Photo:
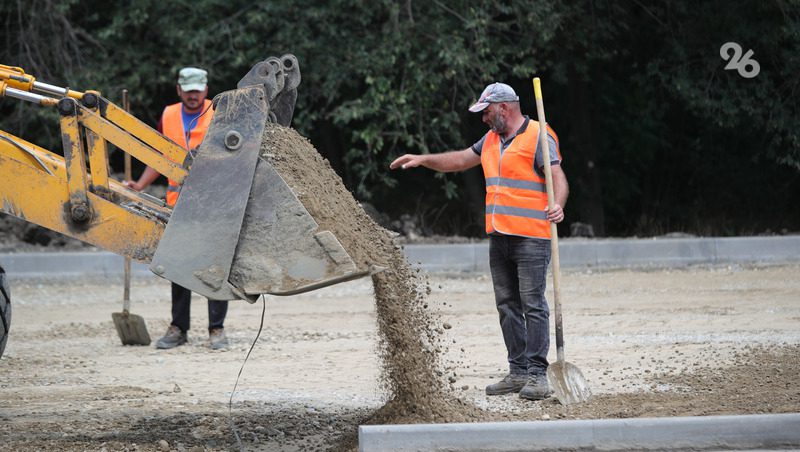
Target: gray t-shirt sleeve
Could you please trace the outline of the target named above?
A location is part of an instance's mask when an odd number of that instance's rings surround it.
[[[548,140],[550,156],[550,161],[552,165],[560,164],[560,161],[558,153],[559,149],[555,139],[552,134],[548,133]],[[535,168],[538,172],[544,165],[542,158],[541,143],[537,141],[537,148],[535,156]]]
[[[488,131],[482,138],[472,145],[471,149],[479,156],[481,155],[483,145],[485,141],[488,134]]]

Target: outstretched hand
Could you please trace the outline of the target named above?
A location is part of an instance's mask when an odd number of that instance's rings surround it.
[[[405,169],[417,167],[422,165],[423,156],[415,154],[406,154],[400,157],[399,157],[389,164],[390,169],[396,169],[398,168]]]

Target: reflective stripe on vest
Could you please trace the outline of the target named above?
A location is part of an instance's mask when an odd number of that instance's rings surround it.
[[[211,122],[213,116],[214,110],[209,108],[212,102],[206,98],[201,111],[207,112],[197,119],[196,123],[190,132],[188,143],[184,128],[182,114],[182,103],[173,104],[166,107],[162,115],[162,130],[164,135],[183,147],[188,150],[193,149],[200,145]],[[181,186],[171,179],[168,179],[168,185],[166,197],[167,205],[174,206],[177,201]]]
[[[488,234],[494,233],[547,239],[551,237],[550,224],[546,217],[547,198],[545,180],[534,171],[535,155],[538,146],[539,124],[534,121],[529,121],[525,131],[518,135],[505,150],[501,150],[500,136],[491,131],[485,139],[481,153],[481,161],[486,182],[486,230]],[[558,139],[553,130],[548,126],[548,130],[554,137],[558,147]]]
[[[518,188],[546,192],[546,187],[544,183],[528,181],[497,177],[486,178],[486,187],[498,185],[514,188]]]

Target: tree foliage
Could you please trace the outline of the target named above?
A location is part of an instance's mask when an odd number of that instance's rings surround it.
[[[127,0],[116,2],[89,0],[19,0],[0,3],[0,16],[4,29],[0,63],[22,67],[42,81],[84,89],[96,89],[116,101],[123,87],[131,91],[134,114],[154,125],[164,105],[175,101],[175,76],[180,66],[195,65],[209,69],[212,94],[232,88],[254,63],[270,55],[294,53],[300,61],[302,76],[294,123],[330,161],[356,195],[392,215],[415,213],[429,232],[480,235],[482,217],[482,182],[479,169],[456,175],[433,175],[428,171],[390,172],[388,162],[404,152],[437,152],[468,147],[487,130],[478,117],[465,111],[487,83],[501,80],[514,86],[522,98],[523,110],[535,118],[530,82],[533,75],[542,77],[549,120],[561,137],[564,167],[573,189],[566,222],[587,221],[602,235],[645,234],[678,231],[711,234],[749,233],[800,227],[800,213],[793,196],[800,192],[800,146],[797,89],[800,66],[800,6],[796,0],[741,0],[708,2],[488,0],[373,1],[353,0],[252,2],[241,0]],[[58,149],[55,115],[40,108],[4,99],[0,104],[0,128]],[[726,69],[719,47],[730,40],[753,52],[762,72],[750,79]]]

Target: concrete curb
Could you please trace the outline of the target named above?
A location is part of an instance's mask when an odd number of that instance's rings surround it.
[[[666,267],[678,267],[695,264],[754,263],[791,263],[800,262],[800,236],[785,236],[720,238],[596,239],[562,239],[559,243],[561,263],[562,268]],[[0,254],[0,262],[11,277],[73,276],[77,275],[116,276],[122,274],[123,258],[108,252],[96,251],[76,252],[40,252]],[[404,251],[410,263],[430,272],[473,272],[488,273],[488,240],[465,244],[417,244],[404,246]],[[135,277],[153,276],[145,264],[133,263],[132,270]]]
[[[761,448],[787,448],[800,446],[800,413],[786,414],[658,418],[486,423],[433,424],[359,426],[359,452],[396,451],[485,451],[586,450],[691,450]]]
[[[10,278],[63,277],[83,276],[110,277],[122,277],[124,270],[124,258],[106,251],[80,251],[78,252],[36,252],[4,254],[0,255],[0,263],[6,271]],[[156,277],[145,264],[132,262],[131,268],[133,277],[141,278]]]
[[[758,263],[781,263],[800,262],[800,236],[789,236],[713,238],[662,238],[640,239],[563,239],[559,240],[560,264],[564,268],[663,267],[678,267],[695,264]],[[488,240],[476,243],[447,245],[406,245],[405,250],[408,261],[430,272],[489,272],[488,261],[489,248]]]

